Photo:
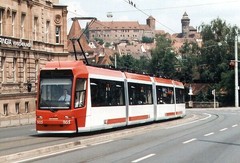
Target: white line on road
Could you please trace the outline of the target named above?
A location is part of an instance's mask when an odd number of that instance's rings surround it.
[[[112,140],[107,140],[109,141],[105,141],[92,144],[90,145],[93,146],[107,143],[114,141]]]
[[[132,163],[136,163],[148,158],[149,158],[155,155],[156,154],[151,154],[147,155],[138,159],[137,159],[133,161],[132,162]]]
[[[48,154],[42,155],[35,157],[30,158],[23,160],[18,161],[15,163],[19,163],[26,162],[42,158],[51,156],[67,152],[76,150],[88,147],[84,145],[81,146],[79,146],[74,148],[68,149],[61,151],[56,152]]]
[[[202,113],[209,116],[206,117],[198,120],[197,120],[186,123],[174,126],[170,127],[165,128],[168,129],[169,129],[178,127],[190,124],[201,121],[205,120],[211,117],[213,115],[206,113]]]
[[[232,126],[233,128],[238,126],[238,124],[236,124]]]
[[[222,132],[223,131],[227,130],[229,128],[224,128],[220,130],[218,130]]]
[[[214,134],[214,132],[213,132],[203,135],[206,136],[206,137]]]
[[[194,138],[189,140],[188,140],[182,143],[185,144],[186,144],[194,141],[198,139]]]

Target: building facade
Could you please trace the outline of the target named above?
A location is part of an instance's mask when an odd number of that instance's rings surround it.
[[[109,42],[118,43],[122,41],[141,41],[143,36],[153,38],[155,35],[155,20],[151,15],[146,21],[146,25],[139,24],[139,22],[137,21],[110,21],[108,22],[96,20],[89,28],[88,33],[88,37],[89,41],[94,41],[94,39],[101,39],[105,41],[105,42]]]
[[[39,71],[48,61],[55,60],[65,60],[68,58],[67,45],[67,6],[59,5],[59,0],[0,0],[0,77],[0,115],[18,114],[19,113],[34,111],[36,107],[36,93],[38,82],[38,75]]]

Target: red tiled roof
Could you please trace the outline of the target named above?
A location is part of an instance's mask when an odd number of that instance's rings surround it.
[[[108,30],[112,29],[111,30],[117,29],[115,30],[120,29],[141,29],[141,26],[138,21],[113,21],[109,22],[99,21],[98,20],[94,22],[89,28],[89,30],[105,30],[110,29]]]

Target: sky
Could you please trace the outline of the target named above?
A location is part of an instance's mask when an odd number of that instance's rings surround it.
[[[165,31],[172,34],[175,33],[181,33],[181,19],[185,11],[190,19],[190,25],[196,28],[202,24],[209,24],[213,19],[219,18],[225,21],[232,26],[236,25],[240,28],[240,0],[131,0],[136,6],[129,4],[129,0],[59,0],[59,3],[68,6],[68,30],[72,24],[71,19],[73,17],[95,17],[101,21],[137,21],[141,24],[146,24],[146,20],[151,14],[156,20],[156,29]],[[86,22],[82,21],[81,24],[82,28],[84,28]],[[112,15],[112,17],[108,17],[108,15]]]

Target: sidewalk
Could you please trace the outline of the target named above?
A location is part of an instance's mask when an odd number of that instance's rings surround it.
[[[11,114],[7,116],[1,115],[0,116],[0,128],[2,127],[19,126],[19,125],[34,124],[35,122],[35,112],[31,112],[29,113],[25,113],[19,114],[15,115],[17,114],[11,115]]]

